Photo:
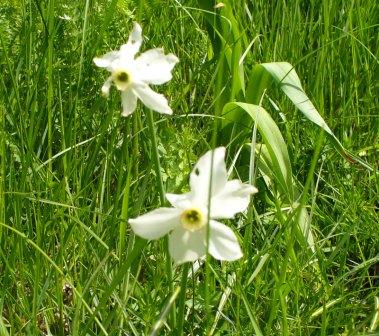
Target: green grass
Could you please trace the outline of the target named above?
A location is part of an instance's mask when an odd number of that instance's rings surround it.
[[[374,1],[288,1],[272,3],[265,1],[224,1],[225,8],[214,9],[211,1],[112,1],[108,3],[92,1],[8,1],[0,6],[0,335],[150,335],[379,335],[378,299],[379,295],[379,192],[378,157],[379,152],[378,73],[378,7]],[[217,144],[227,146],[228,166],[236,159],[233,175],[246,182],[253,178],[259,190],[246,213],[228,222],[238,235],[244,254],[240,261],[224,263],[213,260],[206,264],[177,266],[167,258],[165,240],[147,242],[133,235],[126,220],[161,206],[160,179],[165,192],[188,191],[188,175],[198,157]],[[126,42],[134,19],[142,25],[145,38],[142,51],[157,46],[177,55],[181,62],[173,70],[174,80],[156,89],[167,96],[174,111],[172,118],[153,114],[157,145],[153,146],[150,112],[140,106],[130,118],[121,118],[120,94],[113,88],[108,99],[102,97],[99,91],[108,74],[93,64],[92,59]],[[244,93],[254,64],[281,61],[293,64],[306,93],[345,149],[371,166],[372,170],[343,158],[332,140],[300,113],[277,85],[270,85],[263,96],[251,97]],[[266,138],[254,113],[242,113],[232,122],[222,114],[237,101],[262,105],[272,118],[269,130],[278,129],[280,137]],[[288,180],[281,186],[279,175],[284,173],[268,150],[274,141],[281,144],[281,155],[288,155]],[[253,119],[257,120],[255,165],[250,163],[249,151],[254,130]],[[308,223],[314,240],[313,246],[300,228]],[[242,65],[239,60],[248,49]],[[156,165],[155,152],[161,162]]]

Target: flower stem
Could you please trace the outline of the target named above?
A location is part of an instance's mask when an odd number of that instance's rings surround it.
[[[132,141],[132,156],[134,159],[138,158],[139,154],[139,146],[138,133],[140,129],[139,124],[139,114],[136,113],[132,115],[133,125],[132,124],[133,131],[132,129],[133,134]],[[139,167],[137,162],[134,162],[133,167],[133,172],[134,176],[138,177],[138,169]]]
[[[183,335],[183,328],[185,311],[186,291],[188,276],[190,264],[188,262],[183,265],[181,282],[180,287],[180,295],[178,305],[179,303],[178,311],[177,332],[176,334],[180,336]]]
[[[121,262],[122,258],[122,254],[124,253],[124,243],[126,235],[126,225],[128,217],[129,201],[129,197],[131,176],[132,172],[131,171],[132,164],[132,160],[129,155],[129,151],[127,137],[130,133],[130,122],[129,118],[126,122],[126,127],[123,144],[123,150],[125,153],[127,170],[127,174],[125,186],[123,192],[120,227],[119,230],[119,237],[118,252],[120,260]],[[119,177],[121,180],[121,174],[123,174],[122,169]]]
[[[212,151],[211,161],[210,176],[210,182],[208,194],[208,201],[207,199],[208,207],[207,223],[206,234],[206,249],[205,272],[205,304],[206,326],[206,332],[207,336],[210,332],[211,326],[211,313],[212,309],[210,301],[211,272],[210,271],[210,262],[211,260],[209,252],[210,227],[210,213],[211,203],[212,189],[213,177],[214,151]],[[217,147],[217,139],[218,125],[219,121],[216,117],[214,120],[213,127],[211,142],[211,148],[214,149]]]
[[[154,124],[153,114],[151,110],[147,110],[146,112],[149,131],[151,140],[152,148],[152,157],[157,179],[158,189],[160,201],[160,205],[163,205],[165,202],[165,194],[161,172],[161,168],[158,150],[157,144],[156,133],[155,129]],[[173,293],[174,289],[172,271],[172,266],[169,251],[168,239],[167,235],[164,239],[164,247],[166,255],[166,270],[168,278],[168,282],[170,287],[170,291]],[[172,325],[175,325],[176,316],[175,311],[176,311],[175,304],[173,304],[171,315],[171,319]]]

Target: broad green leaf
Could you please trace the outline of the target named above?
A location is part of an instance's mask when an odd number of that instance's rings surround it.
[[[256,154],[259,155],[258,168],[265,182],[265,183],[272,192],[275,192],[275,190],[278,186],[277,179],[275,172],[272,168],[274,166],[271,159],[268,148],[265,144],[257,144],[256,149]],[[300,212],[298,223],[298,227],[295,232],[298,238],[299,242],[307,245],[312,252],[315,252],[315,241],[310,221],[310,217],[305,206],[299,210]],[[284,200],[290,205],[290,208],[296,209],[298,205],[290,198],[291,196],[288,192],[288,190],[280,190],[281,194],[288,198]],[[292,183],[295,200],[300,193],[294,182]]]
[[[284,62],[275,62],[271,63],[264,63],[255,65],[252,70],[249,81],[248,87],[246,91],[246,101],[255,104],[260,104],[260,100],[265,90],[269,87],[270,83],[269,77],[271,77],[287,96],[302,113],[308,119],[325,131],[341,155],[350,162],[357,162],[369,169],[372,170],[374,169],[361,160],[347,151],[326,123],[302,88],[300,80],[294,68],[290,63]]]
[[[205,21],[205,25],[212,45],[214,58],[218,60],[217,72],[215,88],[215,95],[218,101],[215,107],[220,107],[219,110],[229,101],[238,99],[239,94],[245,95],[245,82],[243,65],[240,61],[243,53],[242,41],[244,32],[240,28],[240,23],[233,14],[233,1],[229,0],[225,0],[220,8],[214,8],[214,1],[202,0],[197,3],[202,10]]]
[[[229,114],[232,114],[239,110],[239,113],[245,112],[254,120],[266,146],[272,163],[272,169],[276,177],[282,191],[288,194],[288,198],[292,201],[294,196],[292,180],[292,171],[287,148],[284,140],[278,127],[267,111],[263,108],[256,105],[238,102],[226,104],[223,110],[223,115],[227,120]]]
[[[270,75],[261,64],[258,64],[253,67],[250,74],[248,86],[246,90],[246,102],[251,103],[257,105],[261,105],[261,99],[265,90],[266,90],[272,81],[272,79]]]
[[[332,137],[339,147],[343,148],[339,141],[328,126],[302,88],[300,80],[296,72],[291,64],[286,62],[277,62],[273,63],[266,63],[260,64],[273,78],[278,84],[283,91],[294,104],[304,115],[304,116],[327,132]]]

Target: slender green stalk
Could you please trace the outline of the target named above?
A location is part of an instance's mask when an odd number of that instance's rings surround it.
[[[154,325],[152,329],[149,334],[150,336],[154,336],[158,335],[158,333],[161,327],[162,327],[167,315],[168,315],[171,309],[171,312],[174,308],[174,305],[175,301],[181,290],[181,288],[180,287],[176,287],[174,291],[172,293],[159,318]]]
[[[178,308],[177,325],[176,334],[180,336],[184,334],[183,325],[184,325],[185,313],[186,291],[190,266],[191,264],[187,262],[183,265],[181,281],[180,288],[180,295],[178,301]]]
[[[153,113],[151,110],[146,110],[148,126],[151,143],[152,157],[156,174],[160,203],[162,206],[165,202],[165,193],[164,189],[159,156],[156,136],[156,132],[154,124]],[[168,238],[166,235],[164,238],[164,246],[166,257],[166,263],[167,281],[169,285],[171,293],[173,293],[174,289],[173,279],[171,258],[169,252],[169,247]],[[175,303],[173,303],[171,314],[171,318],[174,326],[176,323],[176,312]]]
[[[151,146],[152,152],[151,152],[155,170],[157,176],[157,180],[158,192],[161,205],[165,204],[165,192],[164,188],[163,183],[160,160],[159,156],[156,136],[156,132],[154,124],[153,113],[151,110],[146,109],[147,120],[150,138],[151,142]]]
[[[213,151],[212,154],[211,163],[211,167],[210,171],[211,173],[210,179],[210,183],[208,195],[208,212],[207,216],[206,239],[206,249],[205,272],[205,280],[204,284],[205,288],[205,318],[206,334],[208,334],[210,330],[211,326],[211,311],[212,309],[210,301],[210,292],[211,272],[210,267],[211,257],[209,253],[210,226],[210,217],[211,195],[212,180],[213,160]]]
[[[130,133],[130,119],[126,119],[126,128],[124,136],[123,145],[123,150],[127,159],[125,163],[127,168],[127,175],[125,185],[123,192],[122,205],[120,221],[119,235],[118,244],[118,255],[121,263],[124,257],[124,255],[130,253],[133,247],[134,243],[134,234],[131,233],[128,238],[128,242],[127,251],[125,251],[125,247],[126,233],[127,222],[129,215],[130,185],[132,176],[132,169],[134,160],[129,155],[128,139],[127,138]],[[129,286],[130,272],[125,275],[123,282],[121,286],[121,297],[123,301],[126,301]],[[123,326],[125,321],[124,314],[120,313],[120,317],[119,321],[120,329],[119,335],[121,335],[121,329]],[[118,178],[121,178],[121,172]]]
[[[133,126],[132,148],[132,157],[136,159],[139,155],[139,140],[138,133],[140,129],[139,124],[139,114],[137,112],[132,115],[133,123],[132,128]],[[139,167],[138,160],[135,160],[135,162],[133,165],[133,173],[136,178],[139,174]]]
[[[123,193],[123,198],[121,216],[120,226],[119,233],[119,243],[118,248],[119,256],[120,260],[124,251],[125,241],[126,228],[128,216],[129,202],[129,197],[131,174],[131,164],[129,164],[127,168],[127,178],[125,186]]]
[[[206,332],[209,333],[211,329],[212,325],[211,311],[212,309],[210,302],[210,293],[209,293],[211,281],[211,274],[210,265],[211,257],[209,253],[210,226],[210,213],[211,203],[212,189],[213,177],[214,151],[212,151],[211,161],[210,178],[210,183],[208,193],[208,201],[207,199],[208,205],[207,223],[206,232],[206,251],[205,274],[205,299],[206,321]],[[212,136],[211,141],[211,145],[213,149],[217,147],[217,134],[219,121],[216,117],[213,122]]]
[[[125,121],[127,123],[123,142],[127,160],[126,162],[127,170],[127,176],[125,185],[123,193],[122,204],[119,233],[118,248],[118,254],[121,261],[122,257],[123,252],[124,254],[124,249],[126,234],[126,225],[128,217],[129,203],[129,197],[131,177],[132,172],[133,160],[129,156],[129,152],[127,142],[127,137],[130,131],[130,121],[129,119]],[[121,173],[119,177],[121,179]]]
[[[48,84],[47,99],[48,125],[48,135],[47,139],[48,157],[49,162],[48,164],[50,180],[51,183],[52,177],[52,161],[50,160],[52,156],[53,132],[53,102],[54,98],[53,73],[53,69],[54,33],[54,5],[55,7],[54,0],[50,0],[48,4],[48,32],[47,30],[48,38],[47,66],[46,64],[47,72]]]
[[[82,123],[78,123],[78,119],[80,119],[78,115],[78,111],[77,107],[79,102],[79,95],[81,90],[82,82],[82,75],[84,59],[84,55],[86,42],[87,26],[88,22],[89,0],[86,0],[83,21],[82,34],[81,47],[78,77],[77,78],[77,83],[75,97],[73,100],[73,111],[74,115],[73,122],[73,126],[72,140],[75,145],[80,138],[78,135],[78,126]],[[78,148],[74,147],[74,152],[73,156],[75,160],[80,160],[79,154],[77,149]]]

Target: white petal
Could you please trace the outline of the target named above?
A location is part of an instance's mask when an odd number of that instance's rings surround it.
[[[165,83],[171,80],[172,76],[171,72],[173,68],[180,60],[173,54],[169,54],[165,55],[163,49],[159,48],[151,49],[141,54],[136,60],[136,64],[139,74],[141,80],[148,84],[155,84],[157,85]]]
[[[169,237],[169,250],[171,255],[176,263],[183,263],[189,261],[194,261],[206,254],[205,229],[200,230],[192,232],[186,230],[180,226],[179,226],[173,230]]]
[[[173,194],[167,193],[166,196],[167,199],[173,207],[177,208],[184,209],[191,207],[192,203],[193,193],[191,192],[187,193],[181,194]]]
[[[144,84],[137,84],[133,86],[134,93],[141,99],[141,100],[147,107],[155,111],[165,114],[172,114],[172,111],[168,104],[167,99],[161,94],[154,92],[148,85]]]
[[[226,260],[231,261],[239,259],[243,256],[241,249],[236,236],[230,228],[223,224],[213,220],[210,220],[210,226],[209,249],[209,253],[215,258],[219,260]]]
[[[210,185],[212,186],[211,193],[212,196],[223,190],[227,180],[227,173],[224,159],[225,155],[225,147],[219,147],[209,151],[199,159],[190,175],[190,183],[191,189],[195,194],[198,203],[206,206],[208,203],[208,198]],[[213,154],[213,166],[212,163],[212,152]],[[211,181],[211,176],[212,178],[212,184]]]
[[[180,224],[180,215],[181,211],[174,208],[159,208],[143,215],[133,219],[129,219],[129,222],[135,234],[143,238],[148,239],[156,239],[162,237],[173,229]]]
[[[112,83],[112,78],[111,76],[109,77],[108,78],[103,85],[101,89],[102,93],[105,97],[108,97],[110,88]]]
[[[129,89],[130,90],[121,91],[122,105],[123,107],[122,116],[126,117],[133,113],[136,108],[137,102],[137,97],[133,92],[133,91]]]
[[[253,186],[248,184],[244,184],[238,180],[231,180],[226,183],[223,190],[211,199],[211,218],[232,218],[236,213],[240,212],[245,211],[248,206],[250,199],[250,195],[256,193],[258,190]]]
[[[119,52],[117,51],[111,51],[101,57],[97,57],[93,59],[94,63],[99,67],[102,67],[109,68],[112,62],[119,57]]]
[[[142,29],[140,25],[136,22],[134,22],[133,29],[130,35],[129,34],[128,42],[125,44],[121,46],[120,51],[122,57],[125,58],[129,59],[133,59],[136,54],[139,50],[141,46],[142,42]]]

